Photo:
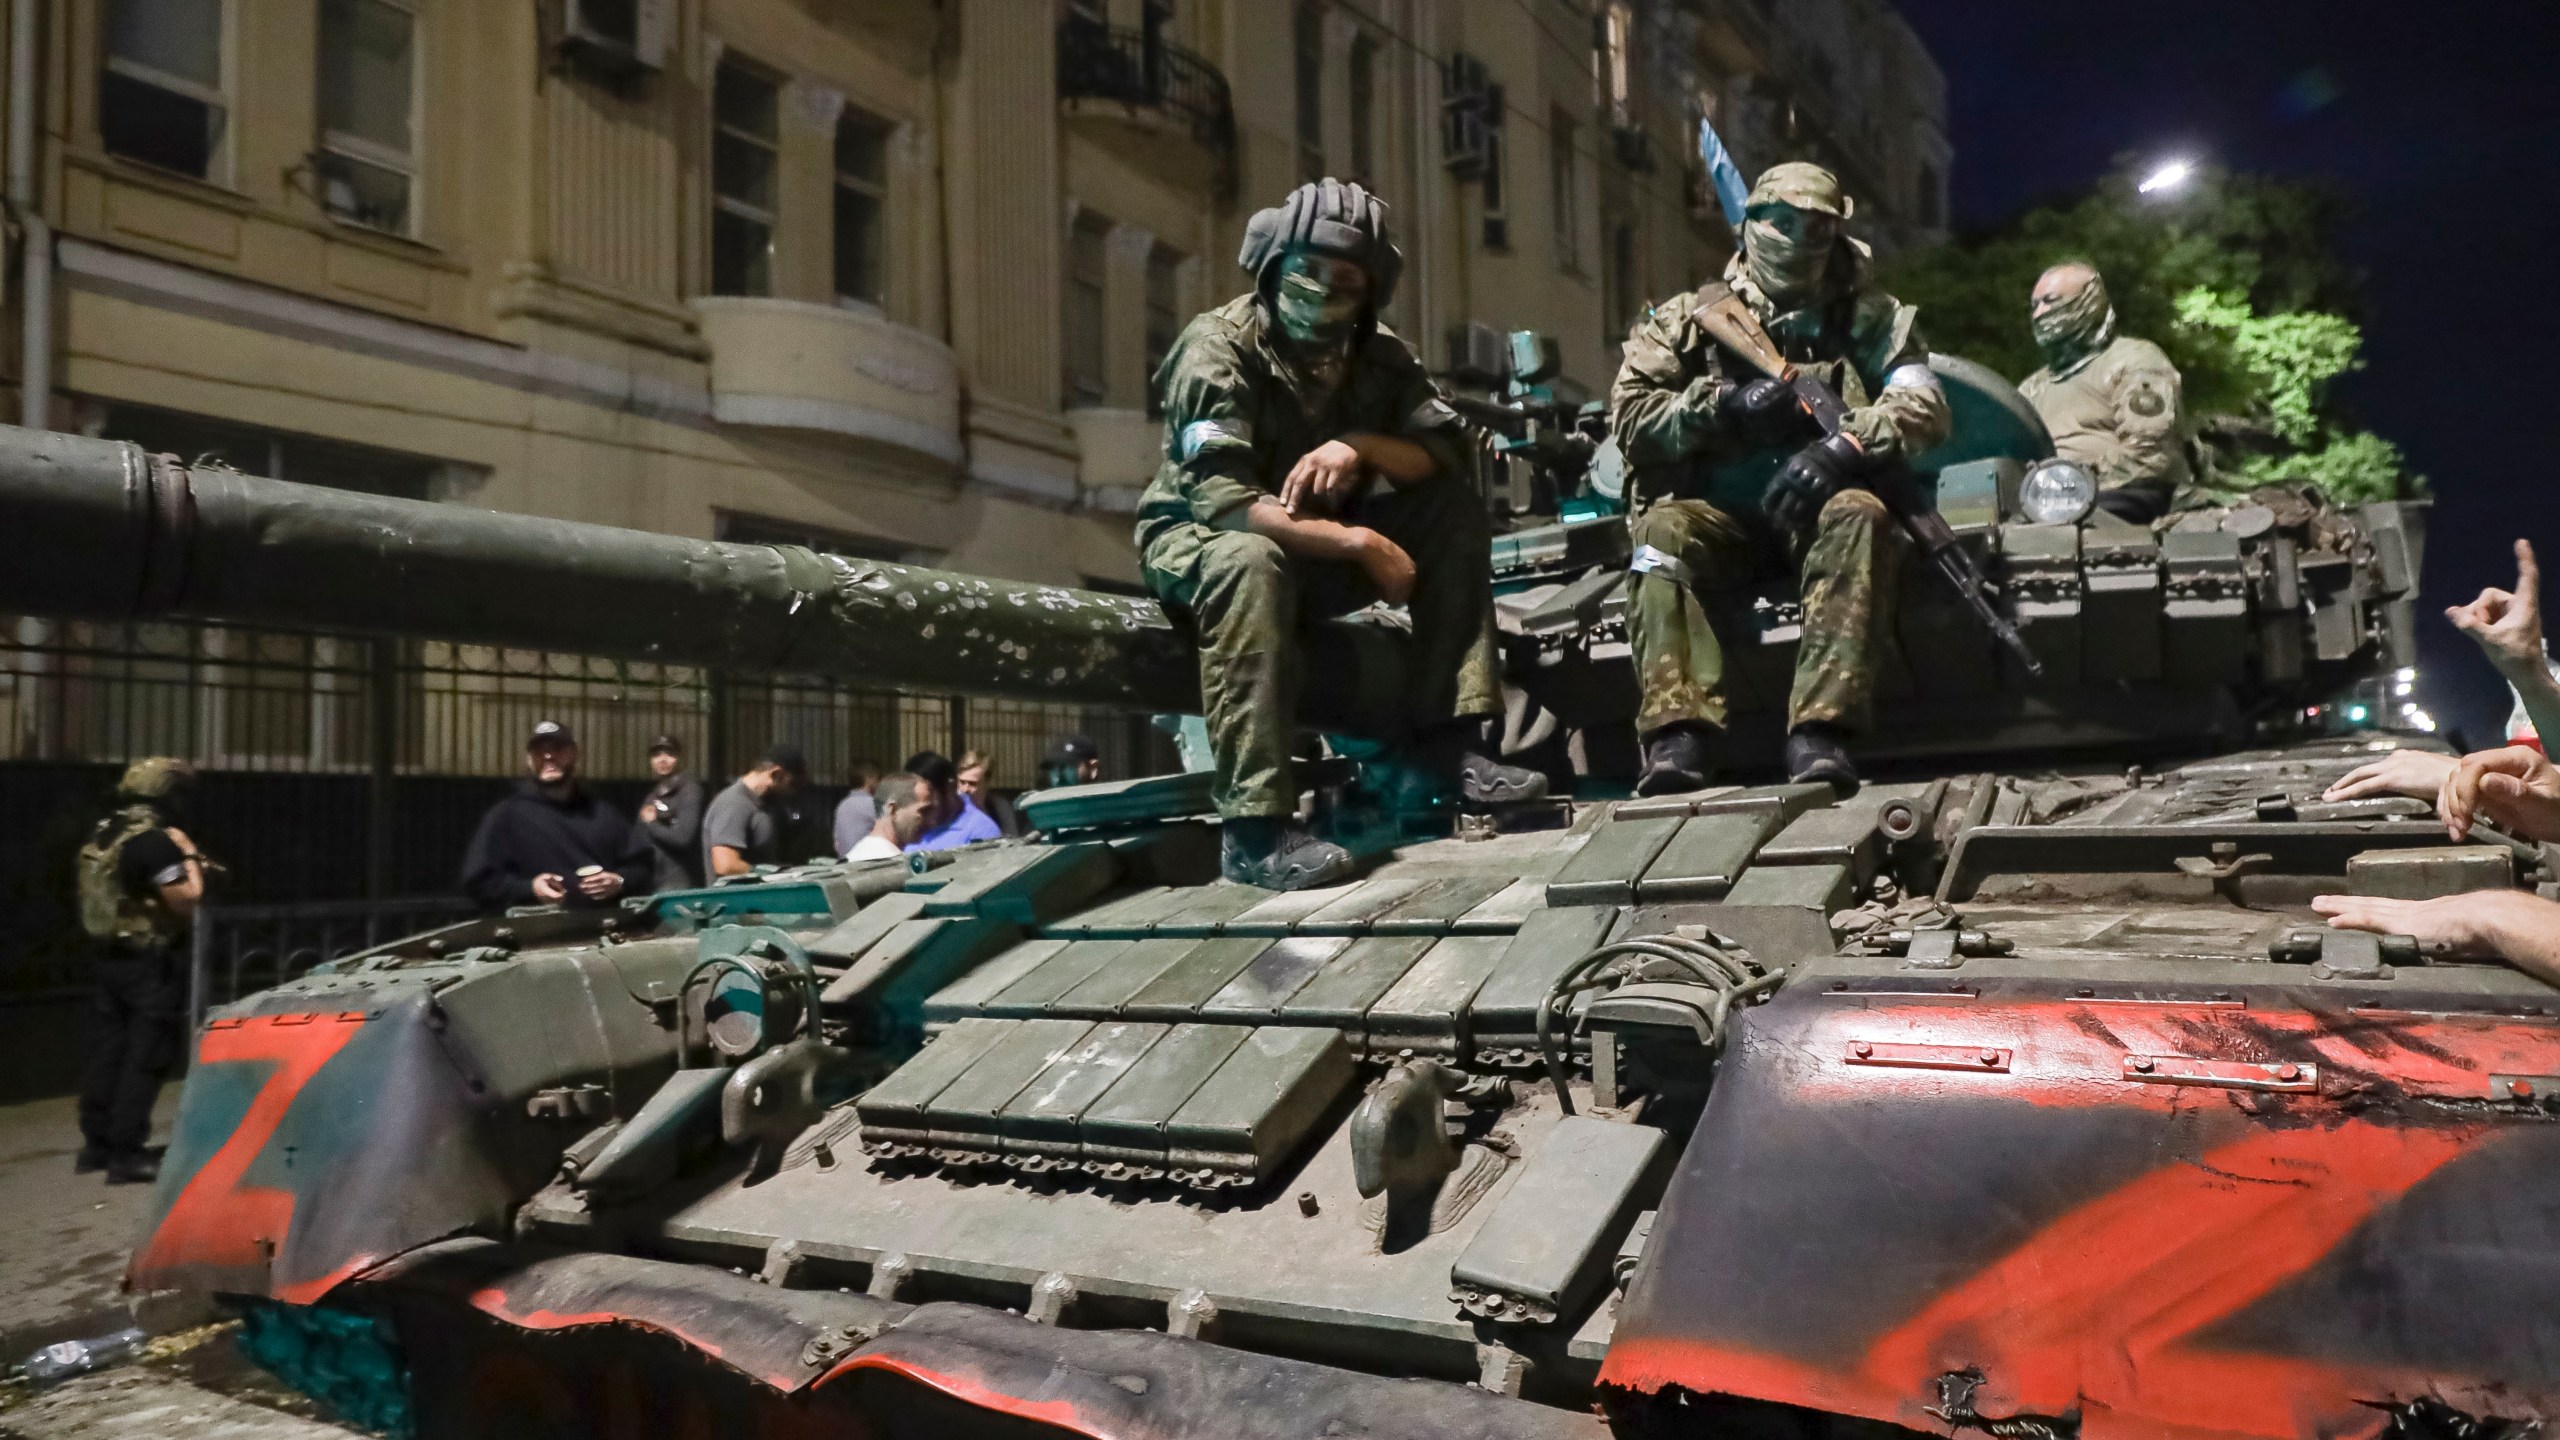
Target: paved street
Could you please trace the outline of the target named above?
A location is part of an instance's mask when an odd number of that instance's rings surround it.
[[[133,1301],[117,1289],[126,1254],[148,1214],[152,1186],[106,1186],[100,1176],[72,1174],[78,1142],[74,1103],[64,1098],[0,1106],[0,1211],[11,1223],[0,1235],[0,1366],[15,1367],[39,1346],[59,1340],[95,1336],[137,1323],[158,1337],[146,1360],[35,1392],[18,1381],[0,1387],[0,1436],[18,1440],[125,1440],[182,1435],[191,1440],[296,1440],[363,1433],[308,1418],[310,1406],[239,1358],[229,1325],[211,1325],[203,1307],[168,1295]],[[164,1132],[178,1093],[174,1084],[164,1089],[158,1118]]]

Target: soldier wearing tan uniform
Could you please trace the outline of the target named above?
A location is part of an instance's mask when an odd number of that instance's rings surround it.
[[[1637,723],[1647,751],[1639,794],[1677,793],[1706,783],[1709,741],[1726,723],[1722,652],[1696,591],[1790,572],[1800,580],[1805,617],[1790,705],[1786,765],[1792,778],[1855,786],[1846,742],[1867,720],[1904,538],[1882,501],[1858,481],[1877,467],[1923,453],[1947,437],[1951,416],[1916,325],[1916,311],[1870,284],[1868,248],[1841,231],[1853,205],[1829,171],[1804,162],[1770,168],[1747,197],[1741,247],[1720,281],[1654,306],[1630,335],[1611,398],[1611,426],[1632,468],[1629,631],[1643,697]],[[1786,360],[1827,380],[1849,409],[1841,434],[1824,438],[1787,387],[1765,377],[1711,335],[1699,316],[1728,295],[1740,301]]]
[[[2101,275],[2086,263],[2072,262],[2047,269],[2031,293],[2031,326],[2048,363],[2024,381],[2020,390],[2044,420],[2059,457],[2083,465],[2099,483],[2098,507],[2121,519],[2145,524],[2166,512],[2178,486],[2190,479],[2180,373],[2160,348],[2148,341],[2115,333],[2115,316]]]

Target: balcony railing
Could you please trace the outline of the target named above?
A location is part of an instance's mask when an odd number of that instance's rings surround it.
[[[1216,158],[1222,180],[1233,179],[1236,133],[1229,86],[1223,74],[1205,58],[1164,40],[1152,24],[1142,28],[1111,26],[1072,14],[1060,26],[1058,40],[1058,87],[1062,100],[1100,99],[1160,111],[1182,123],[1196,142]]]

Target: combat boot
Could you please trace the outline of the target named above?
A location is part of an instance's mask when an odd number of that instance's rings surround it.
[[[1290,820],[1272,817],[1237,817],[1224,820],[1221,827],[1221,874],[1227,880],[1272,890],[1289,891],[1330,886],[1351,878],[1355,861],[1346,849],[1315,837]]]
[[[158,1156],[149,1150],[115,1154],[106,1163],[106,1183],[110,1185],[152,1183],[158,1179],[160,1164]]]
[[[74,1166],[75,1174],[92,1174],[106,1169],[110,1159],[109,1153],[103,1146],[85,1145],[76,1153]]]
[[[1710,774],[1709,745],[1714,733],[1711,728],[1697,722],[1679,721],[1660,727],[1645,738],[1646,765],[1635,787],[1636,796],[1645,797],[1684,793],[1705,788]]]
[[[1846,735],[1837,726],[1823,722],[1807,722],[1792,729],[1785,745],[1785,763],[1791,781],[1799,783],[1826,782],[1844,799],[1859,789],[1859,776],[1846,748]]]
[[[1497,807],[1528,803],[1544,798],[1548,791],[1547,777],[1537,770],[1500,763],[1484,742],[1481,722],[1461,721],[1434,728],[1418,736],[1407,753],[1416,790],[1434,790],[1444,797],[1453,782],[1460,802],[1475,807]],[[1426,808],[1432,796],[1408,793],[1405,808]]]

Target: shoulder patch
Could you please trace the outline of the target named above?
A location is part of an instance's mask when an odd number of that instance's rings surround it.
[[[1183,428],[1177,437],[1176,458],[1178,462],[1189,462],[1204,451],[1219,448],[1249,448],[1251,443],[1250,429],[1241,419],[1212,419],[1197,420]]]

